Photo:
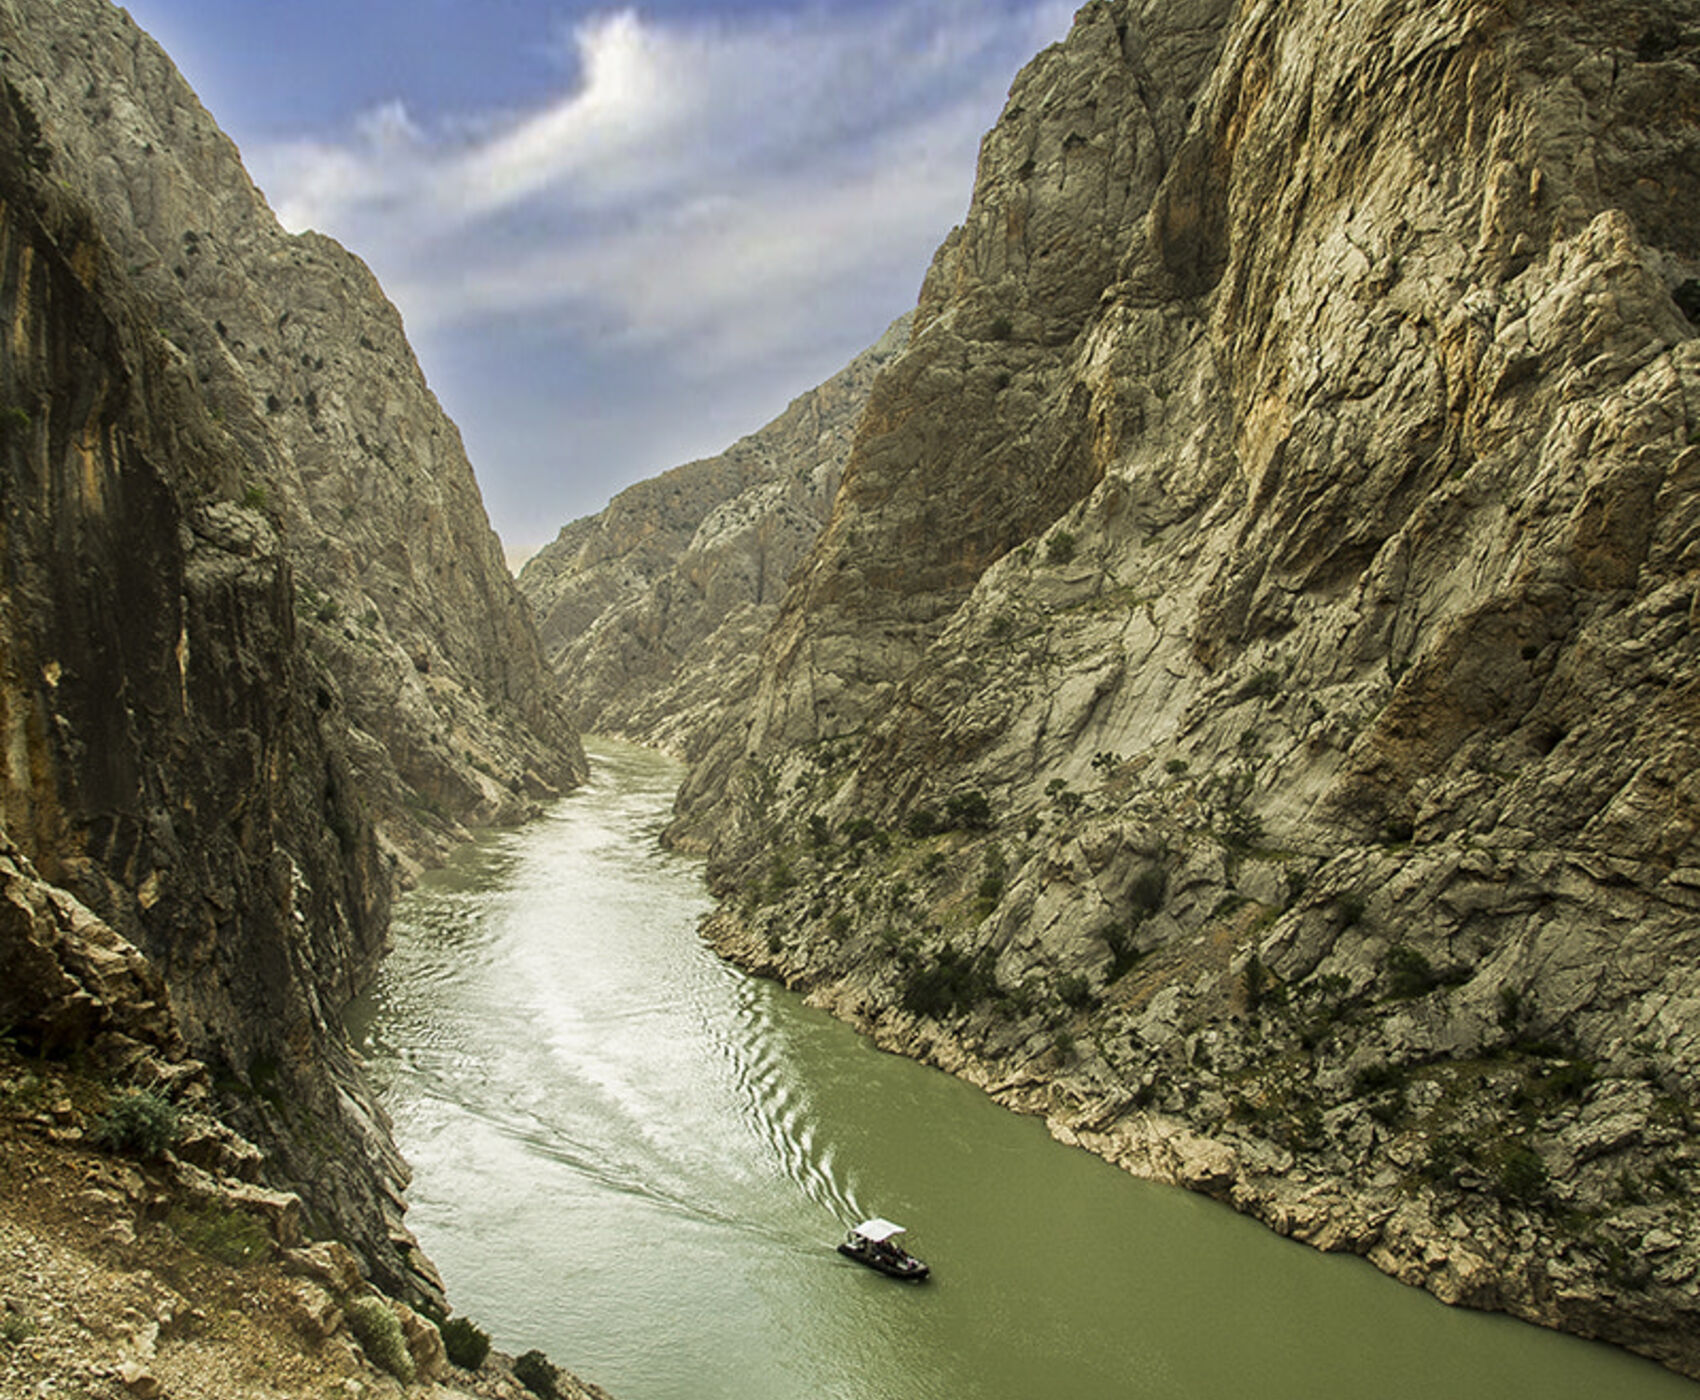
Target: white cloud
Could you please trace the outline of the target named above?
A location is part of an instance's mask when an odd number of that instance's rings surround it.
[[[933,247],[967,206],[976,147],[1020,61],[1067,26],[1061,5],[1003,11],[985,0],[933,0],[847,14],[820,9],[757,22],[664,24],[623,9],[577,25],[569,36],[575,81],[556,101],[491,127],[472,113],[424,117],[391,102],[361,117],[345,141],[285,144],[252,153],[284,223],[332,232],[371,260],[415,327],[440,329],[472,318],[545,315],[611,337],[690,353],[761,354],[763,335],[799,332],[776,297],[802,304],[849,294],[859,275],[887,275],[894,260],[913,267],[916,282]]]
[[[340,138],[249,147],[250,163],[286,225],[330,232],[368,260],[405,316],[416,346],[472,448],[497,530],[523,549],[551,536],[562,521],[598,507],[622,486],[698,453],[717,451],[841,366],[911,304],[934,249],[968,207],[978,146],[1019,66],[1067,31],[1073,0],[901,0],[844,7],[808,0],[797,10],[761,18],[683,23],[612,10],[562,35],[563,90],[527,111],[422,111],[389,101],[367,112]]]

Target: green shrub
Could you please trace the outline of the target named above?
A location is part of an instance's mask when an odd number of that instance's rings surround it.
[[[909,975],[901,996],[902,1007],[914,1014],[935,1017],[971,1006],[997,993],[998,986],[993,965],[994,959],[988,950],[978,957],[962,953],[947,945],[941,949],[932,964],[916,966]]]
[[[555,1378],[555,1369],[542,1351],[531,1349],[516,1359],[513,1370],[516,1378],[530,1390],[544,1400],[558,1400],[559,1394]]]
[[[1267,698],[1275,695],[1280,690],[1283,678],[1279,670],[1272,668],[1257,671],[1240,689],[1238,698]]]
[[[1389,949],[1386,961],[1389,989],[1392,996],[1405,999],[1419,997],[1434,989],[1440,981],[1427,957],[1416,949],[1400,944]]]
[[[157,1157],[167,1150],[176,1139],[179,1121],[179,1110],[159,1094],[144,1090],[132,1090],[120,1095],[110,1103],[107,1112],[95,1123],[93,1139],[97,1145],[146,1157]]]
[[[1144,868],[1132,883],[1129,893],[1129,901],[1136,919],[1141,919],[1157,911],[1162,905],[1166,895],[1167,873],[1161,865],[1149,865]]]
[[[172,1207],[166,1218],[167,1226],[192,1250],[233,1268],[267,1258],[271,1252],[272,1240],[267,1226],[258,1218],[244,1211],[209,1204],[198,1207],[179,1205]]]
[[[945,829],[944,824],[936,811],[930,807],[918,806],[907,813],[904,819],[904,831],[910,838],[919,840],[927,838]]]
[[[951,828],[967,830],[988,830],[992,824],[992,811],[990,801],[983,791],[977,789],[952,795],[945,803],[945,819]]]
[[[1060,530],[1049,537],[1046,546],[1046,558],[1048,563],[1055,565],[1065,565],[1075,558],[1077,550],[1077,537],[1067,530]]]
[[[1096,997],[1089,980],[1083,974],[1069,974],[1059,979],[1056,985],[1057,996],[1067,1005],[1077,1010],[1087,1009],[1095,1003]]]
[[[439,1323],[439,1329],[443,1338],[448,1359],[452,1364],[470,1371],[476,1371],[483,1365],[491,1348],[491,1337],[465,1317],[456,1317]]]
[[[1587,1059],[1574,1059],[1560,1063],[1537,1078],[1538,1085],[1558,1097],[1573,1100],[1581,1100],[1597,1078],[1595,1062]]]
[[[1111,965],[1106,981],[1114,983],[1134,967],[1143,958],[1143,953],[1136,945],[1132,929],[1117,926],[1106,930],[1104,938],[1111,955]]]
[[[872,819],[865,817],[856,817],[845,823],[842,828],[842,835],[848,844],[855,845],[874,837],[878,829]]]
[[[1372,1118],[1385,1126],[1392,1127],[1402,1122],[1408,1111],[1406,1088],[1409,1081],[1409,1072],[1402,1067],[1385,1064],[1376,1064],[1362,1067],[1354,1077],[1353,1096],[1370,1100],[1367,1111]]]
[[[350,1300],[344,1309],[350,1329],[371,1361],[405,1384],[410,1384],[415,1378],[415,1366],[398,1318],[393,1309],[380,1297],[365,1296]]]
[[[1264,826],[1260,817],[1255,813],[1240,807],[1235,807],[1222,814],[1220,837],[1224,845],[1235,850],[1247,850],[1253,847],[1264,837]]]
[[[1499,1193],[1504,1197],[1528,1204],[1534,1204],[1544,1199],[1548,1188],[1550,1177],[1545,1163],[1535,1151],[1522,1143],[1513,1143],[1504,1152],[1499,1161],[1496,1175]]]
[[[1441,1132],[1429,1141],[1426,1158],[1419,1170],[1424,1177],[1436,1183],[1449,1184],[1458,1173],[1474,1166],[1476,1162],[1475,1149],[1468,1139],[1456,1132]]]

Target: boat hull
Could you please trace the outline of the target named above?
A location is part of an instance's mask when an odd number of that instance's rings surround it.
[[[840,1254],[889,1277],[907,1281],[920,1281],[926,1279],[930,1272],[929,1266],[912,1256],[904,1255],[897,1260],[857,1249],[848,1243],[840,1243],[836,1247]]]

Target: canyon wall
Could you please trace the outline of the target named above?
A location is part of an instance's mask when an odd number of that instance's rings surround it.
[[[905,315],[889,327],[878,342],[825,383],[796,398],[778,418],[714,458],[689,463],[622,491],[601,514],[570,523],[523,568],[518,584],[537,612],[539,631],[577,728],[650,743],[687,756],[751,690],[761,638],[772,624],[793,570],[807,556],[827,520],[874,376],[906,343],[911,318]]]
[[[192,377],[221,437],[244,462],[235,496],[279,533],[297,578],[296,606],[304,641],[334,677],[354,729],[351,756],[386,850],[410,873],[465,837],[464,824],[515,820],[583,777],[583,756],[556,700],[528,610],[512,583],[458,435],[428,387],[406,341],[400,317],[363,263],[327,237],[285,234],[241,164],[240,156],[160,48],[108,0],[30,3],[0,6],[7,75],[37,118],[56,176],[87,203],[143,309]]]
[[[394,887],[475,821],[517,819],[583,773],[582,752],[553,695],[529,613],[506,571],[456,434],[425,385],[394,311],[360,262],[326,238],[283,233],[235,153],[158,47],[106,0],[0,4],[0,484],[0,724],[7,760],[0,802],[8,880],[0,936],[8,982],[0,1030],[41,1055],[87,1055],[107,1073],[174,1093],[191,1081],[212,1095],[205,1104],[261,1147],[265,1181],[300,1194],[311,1230],[354,1245],[375,1279],[397,1294],[440,1298],[440,1285],[403,1224],[404,1167],[348,1044],[340,1013],[379,965]],[[120,1018],[103,989],[110,973],[140,1010]]]
[[[1302,1241],[1355,1252],[1441,1297],[1620,1342],[1700,1376],[1700,1257],[1689,1205],[1700,1174],[1700,793],[1695,784],[1700,521],[1700,6],[1687,2],[1095,0],[1018,81],[983,149],[970,213],[936,254],[906,349],[876,379],[829,523],[765,639],[754,694],[703,740],[672,839],[707,852],[723,904],[710,933],[727,955],[795,985],[890,1046],[943,1064],[1132,1170],[1211,1193]]]

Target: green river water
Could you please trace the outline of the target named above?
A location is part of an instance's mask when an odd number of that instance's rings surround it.
[[[656,841],[681,770],[641,749],[593,744],[593,780],[530,827],[485,838],[403,900],[382,982],[349,1016],[414,1173],[409,1220],[446,1279],[452,1302],[512,1353],[535,1347],[624,1400],[1162,1400],[1700,1399],[1700,1388],[1633,1356],[1498,1317],[1449,1309],[1352,1258],[1317,1255],[1203,1198],[1136,1180],[1003,1110],[965,1083],[878,1050],[788,992],[723,966],[698,943],[695,924],[709,906],[698,863],[664,852]],[[887,1280],[833,1253],[845,1225],[868,1213],[903,1221],[935,1277],[920,1286]]]

